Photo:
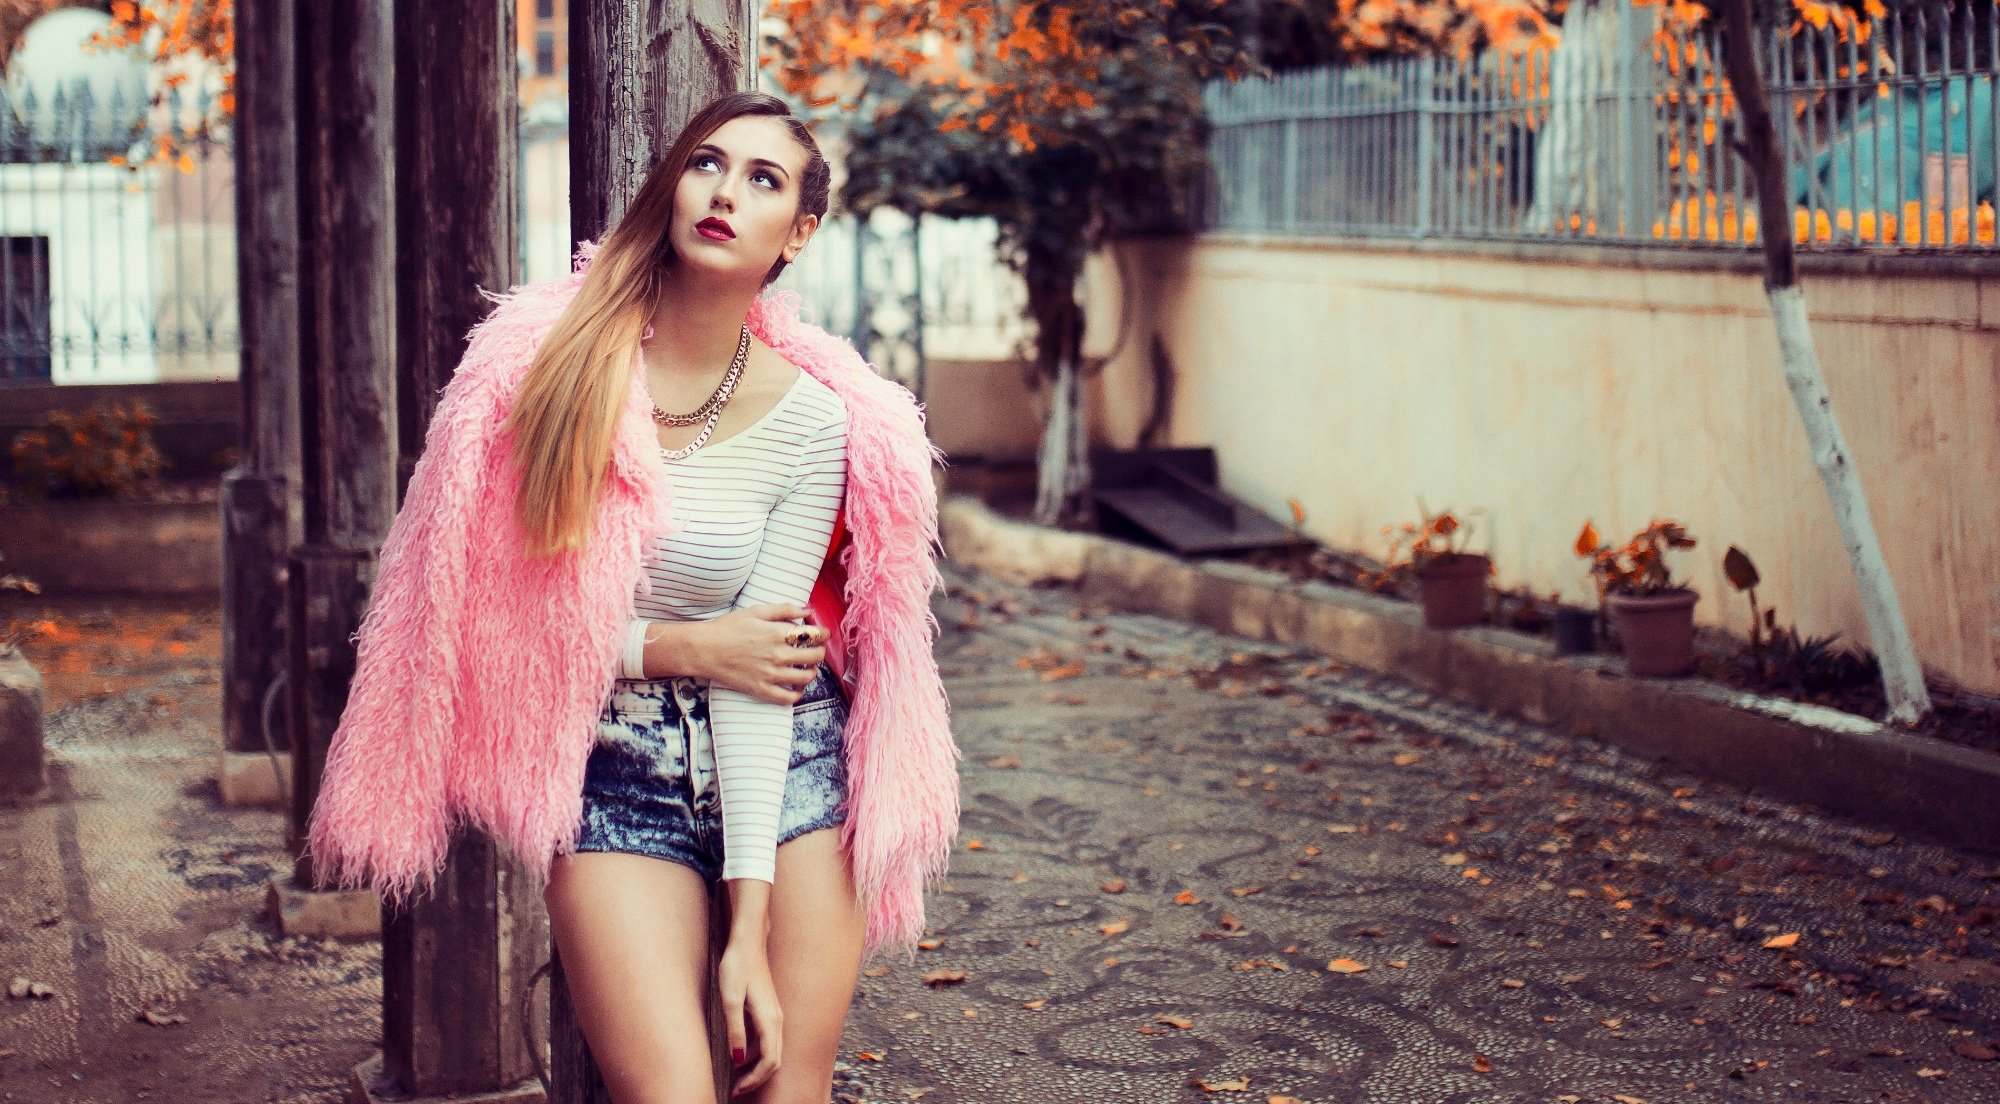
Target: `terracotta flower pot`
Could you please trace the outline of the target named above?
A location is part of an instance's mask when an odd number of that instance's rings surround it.
[[[1629,673],[1637,676],[1672,677],[1686,674],[1693,668],[1695,656],[1693,645],[1693,611],[1699,597],[1697,592],[1687,587],[1656,594],[1611,594],[1609,601]]]
[[[1417,572],[1420,602],[1426,625],[1433,628],[1455,628],[1484,622],[1487,602],[1487,582],[1491,569],[1491,559],[1482,553],[1448,553],[1428,560]]]

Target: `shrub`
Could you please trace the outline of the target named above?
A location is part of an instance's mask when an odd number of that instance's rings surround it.
[[[152,442],[151,428],[158,420],[143,402],[128,405],[113,403],[97,403],[84,412],[54,411],[39,425],[18,435],[10,448],[15,482],[31,495],[39,497],[85,497],[127,494],[165,470],[165,461]]]

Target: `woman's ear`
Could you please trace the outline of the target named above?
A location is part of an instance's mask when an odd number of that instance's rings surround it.
[[[784,261],[789,264],[801,252],[816,230],[819,223],[818,216],[809,213],[797,218],[792,229],[792,233],[781,254]]]

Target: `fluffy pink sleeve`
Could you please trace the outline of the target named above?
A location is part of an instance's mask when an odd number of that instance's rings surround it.
[[[305,846],[320,886],[350,888],[370,883],[390,903],[428,885],[445,859],[451,828],[447,799],[447,773],[452,757],[458,630],[467,544],[473,527],[473,505],[491,434],[495,386],[489,374],[471,371],[480,351],[476,341],[464,364],[444,389],[427,429],[425,444],[380,554],[369,605],[356,636],[357,662],[342,715],[330,744]]]

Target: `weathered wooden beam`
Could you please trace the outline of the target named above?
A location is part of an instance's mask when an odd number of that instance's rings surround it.
[[[291,557],[288,684],[295,755],[287,843],[295,856],[294,883],[307,889],[316,884],[302,840],[317,793],[328,742],[344,709],[356,657],[351,638],[359,627],[381,545],[394,518],[397,430],[394,403],[395,366],[392,22],[390,0],[346,0],[337,4],[301,4],[295,10],[300,257],[299,396],[304,540]]]
[[[294,534],[291,516],[298,471],[298,230],[296,208],[294,101],[294,0],[239,0],[236,10],[238,102],[234,149],[240,333],[241,463],[223,479],[221,498],[223,545],[223,754],[266,755],[266,697],[283,669],[286,624],[284,570]],[[289,751],[291,741],[281,713],[272,713],[269,724],[272,747]]]
[[[517,281],[517,106],[513,0],[477,0],[463,4],[400,3],[395,10],[395,189],[397,490],[407,486],[439,395],[463,356],[466,333],[492,308],[479,289],[503,289]],[[435,890],[383,914],[383,1073],[404,1094],[424,1099],[534,1087],[534,1064],[523,1033],[524,995],[530,976],[549,955],[546,910],[525,872],[485,833],[461,826],[451,841]]]

